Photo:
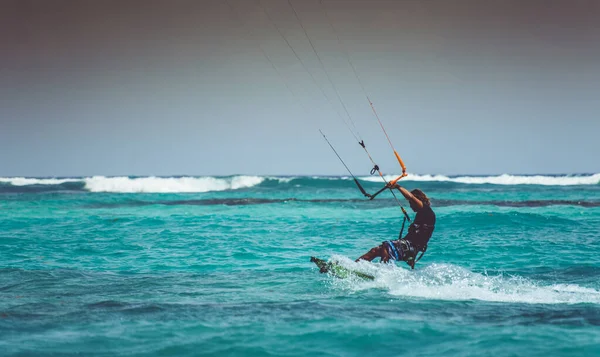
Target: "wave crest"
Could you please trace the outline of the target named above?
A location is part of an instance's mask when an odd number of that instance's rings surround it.
[[[37,178],[15,177],[11,177],[7,178],[3,177],[0,177],[0,183],[10,184],[14,186],[44,185],[60,185],[65,183],[74,182],[80,182],[82,179],[70,178],[61,179],[55,178]]]
[[[441,175],[426,175],[410,174],[401,180],[406,181],[431,182],[449,182],[465,184],[483,184],[506,185],[538,185],[559,186],[582,185],[595,185],[600,184],[600,173],[590,175],[562,175],[558,176],[548,175],[512,175],[506,174],[495,176],[462,176],[452,177]],[[380,177],[361,177],[360,180],[375,182],[381,182]],[[394,180],[397,176],[390,175],[385,177],[387,181]]]
[[[0,192],[29,192],[82,191],[124,193],[197,193],[248,188],[260,185],[267,188],[277,188],[283,190],[300,187],[327,188],[343,188],[355,187],[347,182],[353,178],[346,176],[296,176],[292,177],[246,176],[215,177],[211,176],[197,177],[188,176],[184,177],[108,177],[102,176],[75,178],[38,178],[16,177],[0,177]],[[438,182],[447,182],[461,184],[526,185],[566,186],[575,185],[600,185],[600,173],[585,175],[542,176],[544,175],[528,176],[501,175],[497,176],[464,176],[452,177],[441,175],[421,175],[411,174],[403,181]],[[370,176],[358,178],[364,181],[382,183],[379,177]],[[396,177],[386,176],[388,181]]]
[[[150,177],[131,178],[129,177],[109,177],[98,176],[84,179],[85,184],[84,188],[91,192],[135,193],[198,193],[214,191],[220,191],[245,188],[256,186],[263,182],[266,178],[255,176],[236,176],[227,178],[205,177],[180,177],[176,178]]]

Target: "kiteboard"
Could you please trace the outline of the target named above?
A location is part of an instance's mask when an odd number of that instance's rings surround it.
[[[328,273],[338,278],[343,279],[348,278],[353,276],[367,280],[373,280],[376,278],[374,276],[344,267],[337,262],[328,262],[324,260],[315,257],[311,257],[310,261],[315,263],[319,269],[321,273]]]

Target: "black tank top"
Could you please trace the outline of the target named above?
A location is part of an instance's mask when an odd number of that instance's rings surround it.
[[[423,208],[417,211],[416,215],[413,222],[408,228],[408,232],[404,239],[410,242],[418,249],[420,250],[426,246],[433,232],[435,226],[436,218],[435,214],[429,205],[423,205]]]

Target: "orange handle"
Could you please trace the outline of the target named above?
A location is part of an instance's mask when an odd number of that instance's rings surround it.
[[[403,175],[404,176],[406,176],[406,167],[404,163],[397,152],[394,149],[394,153],[402,169]]]

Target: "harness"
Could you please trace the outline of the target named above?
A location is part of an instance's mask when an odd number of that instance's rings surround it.
[[[419,257],[415,260],[413,256],[412,259],[410,262],[408,260],[407,263],[410,267],[411,265],[411,269],[414,269],[414,265],[420,260],[425,253],[427,249],[427,245],[425,245],[420,251],[421,253]],[[415,255],[416,257],[416,254]]]

